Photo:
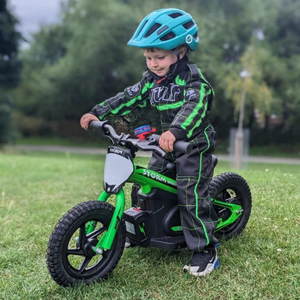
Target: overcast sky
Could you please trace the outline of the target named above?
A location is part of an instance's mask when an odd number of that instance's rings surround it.
[[[49,24],[56,22],[58,18],[60,9],[60,0],[8,0],[8,7],[11,8],[12,13],[17,17],[20,23],[18,30],[22,33],[25,38],[29,39],[31,33],[38,31],[40,25]]]

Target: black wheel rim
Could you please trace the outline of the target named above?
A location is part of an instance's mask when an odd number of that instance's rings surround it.
[[[89,216],[77,223],[66,237],[63,245],[62,256],[62,262],[67,273],[73,278],[85,280],[97,275],[106,268],[109,263],[114,251],[114,244],[112,245],[112,249],[105,251],[101,254],[96,254],[93,249],[103,235],[107,230],[109,222],[101,220],[96,216]],[[92,221],[97,223],[94,231],[87,235],[85,231],[86,225]]]

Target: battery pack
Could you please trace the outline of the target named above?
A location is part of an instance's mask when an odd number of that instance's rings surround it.
[[[149,222],[150,215],[147,211],[143,211],[137,208],[131,208],[127,210],[124,213],[123,217],[125,222],[127,234],[127,236],[131,241],[134,244],[145,247],[149,245],[151,236]]]

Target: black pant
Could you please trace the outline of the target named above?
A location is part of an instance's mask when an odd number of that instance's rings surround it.
[[[178,204],[180,209],[181,219],[181,223],[188,249],[196,252],[200,252],[207,248],[211,248],[217,243],[217,239],[214,237],[213,232],[218,222],[216,214],[211,203],[208,188],[213,175],[213,168],[212,155],[215,146],[214,137],[215,133],[212,127],[210,125],[204,130],[203,135],[199,136],[192,141],[194,148],[191,153],[180,156],[176,158],[176,176],[178,196]],[[149,169],[164,174],[168,176],[173,177],[166,168],[167,161],[153,152],[149,165]]]

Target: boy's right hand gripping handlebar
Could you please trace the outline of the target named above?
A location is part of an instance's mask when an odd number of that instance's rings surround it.
[[[109,137],[113,141],[118,141],[121,145],[125,146],[130,144],[144,151],[153,151],[157,153],[163,157],[164,157],[168,154],[164,150],[159,147],[159,140],[160,136],[156,134],[150,135],[147,139],[143,140],[131,138],[130,135],[124,134],[118,135],[113,127],[106,121],[91,121],[88,128],[97,129],[102,129],[105,135]],[[176,141],[174,144],[174,149],[175,151],[183,154],[187,154],[191,152],[193,148],[193,146],[191,143],[183,141]]]

